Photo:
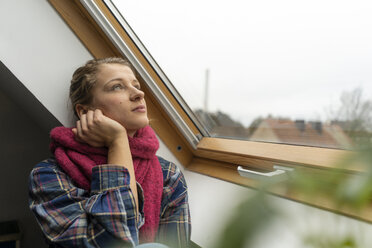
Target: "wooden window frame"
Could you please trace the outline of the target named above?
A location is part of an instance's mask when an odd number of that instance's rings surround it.
[[[354,152],[349,151],[323,148],[247,141],[206,137],[202,138],[195,150],[185,138],[159,103],[148,87],[143,87],[148,105],[148,113],[151,125],[161,139],[182,164],[189,170],[230,182],[253,188],[257,187],[257,182],[241,177],[237,172],[238,164],[262,170],[272,170],[274,165],[283,165],[293,167],[309,168],[316,170],[332,170],[339,159]],[[99,58],[122,55],[87,11],[79,0],[48,0],[88,50],[94,58]],[[200,135],[198,129],[163,82],[151,65],[107,7],[102,0],[92,0],[105,15],[107,19],[119,34],[167,98],[195,135]],[[330,201],[311,202],[301,195],[289,194],[279,188],[269,192],[275,195],[345,215],[372,223],[372,211],[362,211],[356,212],[349,209],[338,209]],[[364,168],[356,167],[348,168],[347,173],[362,173]],[[143,79],[139,78],[143,85]]]

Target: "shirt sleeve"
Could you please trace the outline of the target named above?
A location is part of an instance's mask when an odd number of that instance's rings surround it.
[[[128,171],[124,167],[116,165],[101,165],[94,167],[92,171],[91,188],[90,192],[77,187],[71,182],[70,178],[55,165],[51,166],[49,163],[44,162],[32,170],[30,177],[30,208],[33,212],[47,239],[52,243],[62,247],[133,247],[138,245],[138,230],[143,224],[143,192],[141,187],[137,183],[139,198],[139,205],[140,213],[137,214],[134,196],[129,186],[130,178]]]
[[[164,182],[162,204],[162,210],[157,237],[158,242],[166,244],[172,248],[181,247],[189,247],[190,242],[191,224],[189,207],[186,181],[180,169],[174,164],[168,161],[165,166],[163,164]]]

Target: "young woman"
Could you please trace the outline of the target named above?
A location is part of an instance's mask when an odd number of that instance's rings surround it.
[[[70,88],[70,97],[75,113],[79,119],[74,128],[56,127],[51,132],[51,150],[54,156],[38,164],[32,171],[30,177],[30,207],[50,245],[56,247],[134,247],[141,243],[158,242],[174,247],[188,247],[190,235],[190,220],[186,182],[181,172],[175,164],[155,155],[159,144],[154,132],[149,125],[143,91],[129,63],[121,58],[107,58],[105,59],[91,60],[74,72]]]

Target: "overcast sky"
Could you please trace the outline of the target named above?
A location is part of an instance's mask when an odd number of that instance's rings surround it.
[[[191,108],[202,108],[204,103],[205,68],[210,70],[209,111],[221,110],[247,126],[257,116],[265,117],[269,114],[295,119],[316,120],[326,120],[326,108],[337,105],[343,91],[350,91],[358,87],[362,87],[365,99],[372,99],[372,0],[313,0],[309,1],[293,0],[262,0],[258,1],[242,0],[217,1],[195,0],[184,1],[166,0],[139,0],[133,1],[115,0],[113,1],[152,55],[188,103]]]

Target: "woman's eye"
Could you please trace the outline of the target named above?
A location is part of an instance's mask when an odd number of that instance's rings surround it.
[[[118,90],[123,89],[123,86],[121,84],[117,84],[113,86],[112,89],[113,90]]]

